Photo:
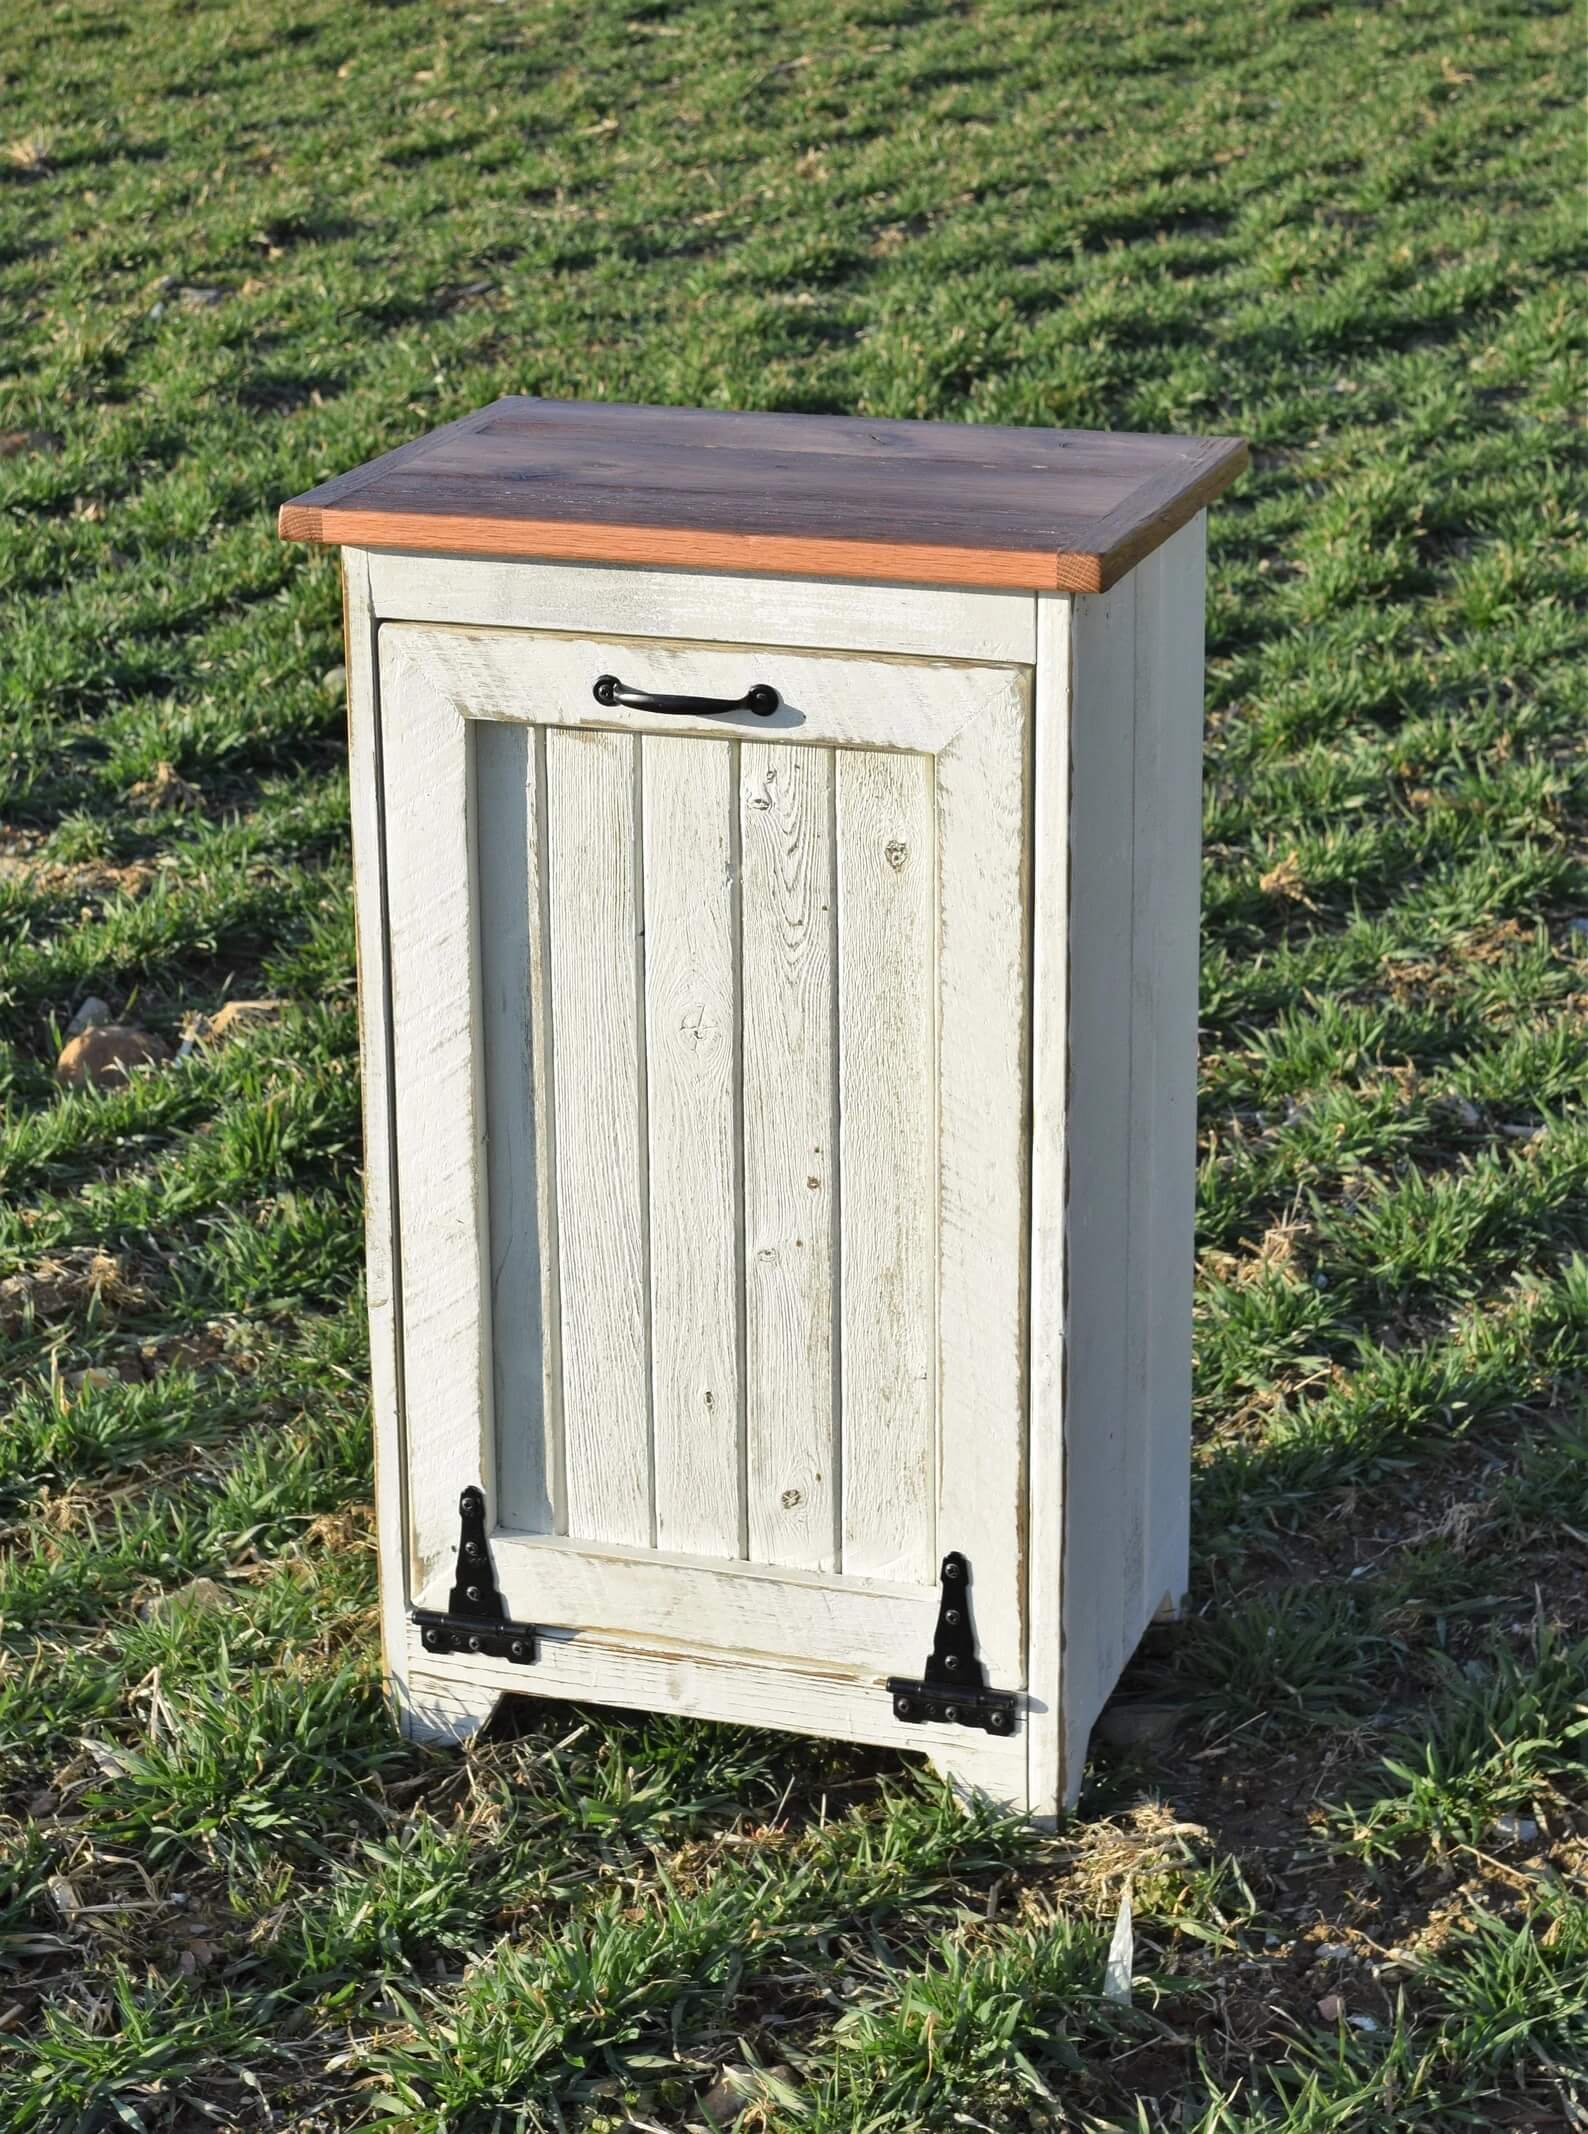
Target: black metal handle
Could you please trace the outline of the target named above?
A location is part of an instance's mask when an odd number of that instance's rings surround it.
[[[777,690],[766,683],[753,685],[740,699],[725,699],[649,692],[623,684],[616,676],[601,675],[594,684],[593,695],[596,701],[605,707],[620,706],[662,713],[696,716],[713,716],[747,710],[759,717],[768,717],[777,710],[780,700]]]

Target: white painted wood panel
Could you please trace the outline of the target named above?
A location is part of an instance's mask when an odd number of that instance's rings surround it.
[[[1030,664],[1034,646],[1034,597],[1027,593],[860,585],[851,582],[552,563],[525,563],[371,551],[366,556],[376,614],[385,620],[554,630],[640,639],[694,637],[721,643],[880,652]]]
[[[1028,1236],[1027,1095],[1029,956],[1027,814],[1028,692],[1023,679],[1012,679],[980,722],[943,752],[936,765],[939,892],[937,970],[937,1041],[940,1052],[938,1187],[940,1542],[964,1551],[972,1566],[971,1606],[991,1681],[1008,1684],[1025,1679],[1027,1340],[1025,1281]]]
[[[536,1694],[643,1711],[681,1711],[711,1720],[892,1747],[906,1757],[923,1755],[950,1775],[957,1791],[1024,1812],[1027,1804],[1023,1742],[941,1724],[901,1727],[892,1719],[889,1701],[874,1685],[834,1671],[759,1661],[747,1655],[679,1652],[628,1639],[620,1643],[553,1634],[543,1638],[533,1687]],[[486,1720],[500,1695],[524,1694],[526,1670],[484,1657],[457,1658],[441,1674],[415,1641],[407,1705],[409,1729],[420,1738],[461,1740]]]
[[[397,624],[384,626],[382,635],[413,646],[434,686],[472,718],[536,721],[568,730],[586,728],[668,738],[733,739],[937,753],[972,722],[1012,670],[998,667],[739,646],[613,640],[483,629],[427,629]],[[734,698],[759,681],[780,691],[781,706],[768,718],[746,711],[722,715],[667,714],[597,703],[593,683],[608,670],[632,686],[652,691]]]
[[[467,1481],[492,1485],[492,1405],[482,1062],[481,1058],[471,762],[465,723],[382,638],[380,650],[393,1066],[401,1174],[398,1212],[410,1540],[414,1579],[421,1582],[456,1545],[458,1492]]]
[[[1028,1677],[1031,1694],[1025,1727],[1032,1812],[1051,1815],[1074,1795],[1081,1774],[1066,1772],[1060,1715],[1061,1651],[1060,1563],[1066,1511],[1064,1445],[1066,1334],[1067,1111],[1069,1096],[1069,987],[1070,637],[1072,603],[1068,595],[1051,595],[1039,601],[1037,666],[1034,679],[1032,840],[1032,1041],[1028,1546],[1027,1551]]]
[[[376,1530],[380,1572],[380,1624],[382,1656],[391,1695],[401,1710],[409,1649],[408,1489],[402,1427],[399,1268],[396,1226],[397,1168],[391,1054],[377,627],[372,609],[366,561],[359,551],[343,557],[351,828],[355,885],[362,1108],[366,1280],[374,1451]]]
[[[733,744],[652,738],[635,745],[643,749],[645,962],[653,1415],[657,1547],[731,1558],[742,1553],[739,1158],[736,1128],[738,1054],[735,841],[737,766]]]
[[[879,1680],[890,1672],[918,1674],[931,1647],[938,1597],[936,1587],[834,1576],[713,1558],[666,1555],[644,1547],[585,1542],[573,1537],[529,1537],[498,1532],[491,1543],[495,1570],[510,1617],[606,1635],[627,1631],[687,1647],[760,1653],[864,1673]],[[424,1603],[443,1606],[451,1580],[451,1564],[436,1567]]]
[[[543,1312],[542,1225],[534,1039],[532,943],[539,928],[535,862],[535,735],[529,728],[473,722],[476,858],[479,892],[480,1014],[486,1117],[487,1189],[498,1516],[506,1523],[542,1532],[555,1529],[552,1446],[547,1419],[556,1420],[556,1404],[548,1402]]]
[[[1131,1414],[1139,1419],[1144,1467],[1144,1585],[1138,1622],[1178,1612],[1185,1594],[1189,1565],[1187,1477],[1190,1457],[1192,1293],[1194,1259],[1197,1011],[1198,1007],[1205,513],[1185,526],[1138,566],[1136,605],[1135,871],[1132,1012],[1132,1291],[1140,1300],[1131,1328]]]
[[[642,800],[638,743],[623,735],[552,730],[546,736],[548,903],[557,1129],[558,1220],[561,1274],[563,1406],[568,1532],[596,1540],[649,1543],[655,1540],[648,1314],[646,1126],[639,872]]]
[[[544,1407],[562,1386],[562,1462],[551,1430],[530,1520],[519,1526],[500,1500],[495,1548],[510,1607],[531,1620],[694,1645],[917,1674],[933,1639],[938,1548],[961,1547],[973,1560],[972,1614],[995,1683],[1022,1685],[1024,1188],[1021,1170],[1028,1012],[1022,896],[1029,731],[1026,681],[1017,669],[827,661],[815,698],[791,664],[797,725],[751,738],[560,724],[567,686],[607,663],[594,645],[547,671],[540,637],[458,663],[456,633],[387,629],[393,657],[440,667],[455,718],[521,729],[505,749],[475,726],[475,769],[492,777],[490,799],[469,809],[467,758],[410,752],[401,775],[434,818],[436,780],[461,780],[492,908],[504,902],[529,939],[492,944],[489,975],[530,994],[527,1028],[508,1017],[486,1084],[511,1107],[530,1089],[537,1132],[516,1144],[514,1202],[538,1209],[545,1323],[562,1334],[560,1373],[543,1343]],[[449,1547],[433,1568],[443,1598],[469,1442],[452,1403],[449,1435],[424,1442]],[[700,1461],[705,1383],[742,1366],[745,1432]],[[752,1538],[736,1490],[754,1458],[771,1565],[731,1560]],[[754,1289],[756,1224],[775,1249],[812,1252],[782,1288]],[[801,1533],[785,1499],[804,1472],[818,1511]],[[856,691],[844,705],[828,667],[847,667]],[[836,1375],[850,1445],[834,1446]],[[535,1160],[535,1192],[517,1193],[516,1166]],[[861,1179],[854,1222],[843,1217],[849,1175]],[[745,1144],[732,1145],[737,1073]],[[681,1509],[675,1532],[665,1530],[668,1489]],[[939,1370],[964,1396],[938,1402]]]
[[[1079,1782],[1090,1729],[1135,1640],[1124,1632],[1130,1596],[1140,1595],[1143,1574],[1140,1461],[1126,1417],[1130,1179],[1135,575],[1103,594],[1076,601],[1072,611],[1069,994],[1070,1064],[1067,1221],[1068,1329],[1065,1417],[1065,1522],[1062,1602],[1064,1765],[1070,1787]]]
[[[842,1565],[847,1573],[921,1581],[931,1577],[935,1554],[935,1339],[936,1239],[934,1233],[935,1051],[933,923],[936,863],[931,764],[921,755],[845,752],[834,762],[838,916],[838,999]]]
[[[779,747],[744,741],[740,758],[742,919],[744,1239],[747,1399],[748,1555],[759,1562],[830,1571],[837,1564],[833,1236],[837,1165],[833,1022],[835,908],[832,847],[833,757],[827,749]]]

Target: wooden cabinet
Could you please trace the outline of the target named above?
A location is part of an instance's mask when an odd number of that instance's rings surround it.
[[[284,507],[283,531],[344,547],[366,1103],[369,1270],[386,1666],[404,1724],[425,1736],[466,1733],[508,1692],[674,1710],[924,1750],[962,1783],[1041,1815],[1075,1793],[1090,1725],[1148,1619],[1179,1604],[1186,1566],[1204,504],[1242,464],[1239,444],[505,401]]]

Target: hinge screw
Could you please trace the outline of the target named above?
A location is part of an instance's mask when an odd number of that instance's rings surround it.
[[[898,1695],[894,1701],[894,1711],[896,1716],[902,1719],[908,1719],[911,1715],[913,1708],[911,1699],[904,1695]]]
[[[946,1671],[957,1672],[960,1665],[960,1661],[957,1655],[950,1654],[945,1656],[943,1662]]]
[[[952,1627],[957,1627],[962,1620],[960,1611],[956,1609],[946,1609],[944,1616],[945,1623]]]

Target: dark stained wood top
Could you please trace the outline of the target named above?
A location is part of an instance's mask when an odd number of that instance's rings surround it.
[[[374,548],[934,583],[968,587],[1096,592],[1109,586],[1231,483],[1248,461],[1244,440],[698,410],[508,397],[313,489],[280,507],[281,537]]]

